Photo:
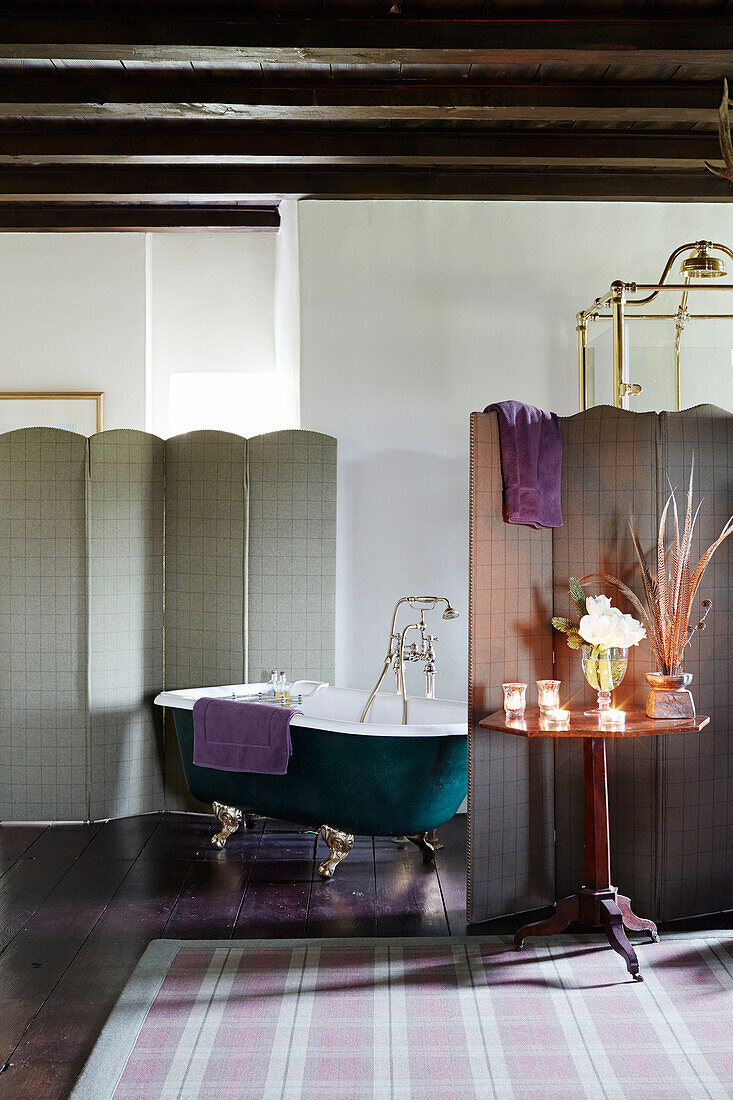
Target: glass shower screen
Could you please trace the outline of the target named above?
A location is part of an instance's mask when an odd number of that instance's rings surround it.
[[[701,241],[680,247],[672,253],[657,284],[614,283],[607,295],[577,316],[580,409],[607,403],[636,411],[677,410],[708,402],[733,412],[733,282],[727,277],[733,254],[727,246]],[[680,267],[674,272],[675,261],[681,258]]]

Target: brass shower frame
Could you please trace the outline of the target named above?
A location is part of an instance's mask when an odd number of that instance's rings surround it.
[[[733,290],[733,282],[723,282],[718,279],[693,282],[687,275],[682,283],[667,282],[675,261],[685,253],[700,252],[722,252],[733,261],[733,250],[726,245],[708,241],[698,241],[679,246],[670,255],[657,284],[614,282],[606,295],[596,299],[589,308],[577,314],[579,407],[581,412],[588,408],[588,331],[590,323],[603,319],[611,319],[613,348],[613,384],[614,406],[629,409],[629,397],[641,392],[629,379],[624,344],[624,328],[626,320],[670,320],[675,322],[675,410],[679,411],[681,402],[680,347],[681,334],[689,320],[714,320],[733,319],[733,313],[692,313],[688,311],[689,291]],[[680,304],[675,314],[634,313],[634,308],[652,303],[663,291],[679,292],[681,296]],[[639,293],[644,294],[641,298],[628,298]]]

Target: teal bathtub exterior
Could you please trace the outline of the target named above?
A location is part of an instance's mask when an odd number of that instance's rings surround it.
[[[323,730],[302,725],[291,727],[292,754],[286,776],[275,776],[225,772],[193,765],[193,711],[172,708],[184,774],[191,794],[203,803],[219,803],[316,829],[325,824],[351,834],[391,836],[419,834],[438,827],[454,816],[467,794],[467,737],[455,735],[368,736]]]

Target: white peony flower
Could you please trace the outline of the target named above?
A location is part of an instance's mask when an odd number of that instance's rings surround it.
[[[591,616],[600,616],[617,611],[612,606],[610,598],[604,595],[595,597],[589,596],[586,600],[587,615]]]
[[[647,636],[645,627],[637,620],[629,614],[622,615],[623,622],[623,626],[626,633],[626,638],[625,647],[637,645]]]
[[[646,630],[640,622],[628,614],[624,614],[618,609],[612,606],[610,599],[604,595],[594,597],[588,597],[586,601],[587,614],[580,619],[579,632],[584,641],[591,645],[606,648],[616,647],[621,648],[637,645],[646,635]]]

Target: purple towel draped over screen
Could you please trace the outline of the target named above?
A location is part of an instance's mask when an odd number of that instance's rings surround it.
[[[230,772],[247,772],[278,775],[286,774],[291,753],[290,723],[292,716],[303,711],[204,696],[196,701],[193,708],[194,741],[193,760],[194,765]]]
[[[485,412],[496,411],[498,416],[505,510],[507,522],[539,528],[558,527],[563,525],[561,506],[561,492],[562,442],[558,418],[555,413],[547,412],[517,401],[504,401],[486,406]]]

